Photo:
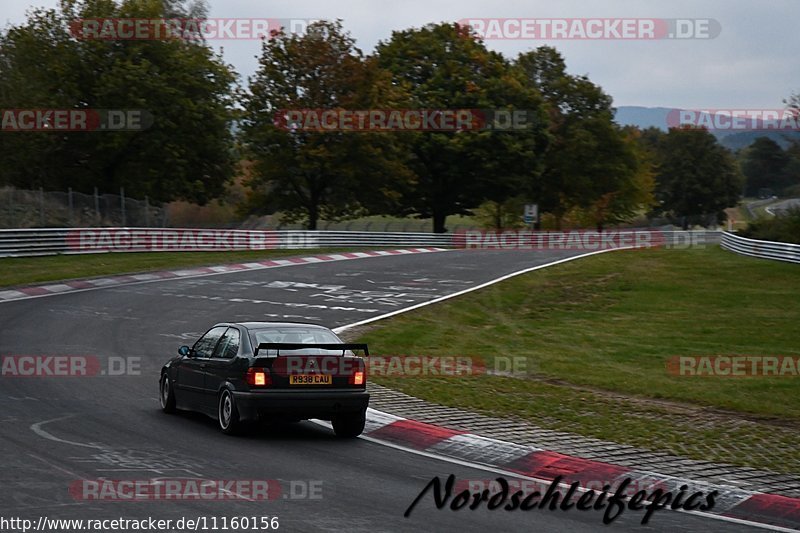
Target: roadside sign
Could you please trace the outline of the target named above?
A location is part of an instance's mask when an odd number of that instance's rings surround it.
[[[532,224],[538,222],[538,204],[526,204],[524,208],[524,212],[523,219],[526,224]]]

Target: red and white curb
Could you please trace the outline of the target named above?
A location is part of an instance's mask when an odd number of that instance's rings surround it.
[[[718,491],[714,509],[699,514],[715,515],[720,518],[769,526],[773,529],[791,531],[800,529],[800,499],[716,485],[575,457],[530,446],[521,445],[403,418],[369,408],[363,438],[400,449],[446,459],[468,466],[480,465],[499,473],[505,472],[547,483],[561,475],[564,487],[577,481],[584,490],[601,490],[602,485],[607,484],[614,489],[624,479],[631,478],[631,485],[677,493],[682,485],[688,485],[688,493]]]
[[[153,282],[183,278],[189,278],[300,265],[344,260],[448,251],[448,249],[432,247],[340,253],[242,263],[164,271],[156,271],[147,273],[80,280],[67,281],[55,284],[32,286],[0,291],[0,303],[66,293],[100,289],[124,285]]]

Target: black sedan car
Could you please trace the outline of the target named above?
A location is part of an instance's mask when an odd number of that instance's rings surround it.
[[[368,356],[368,347],[362,344],[345,344],[329,329],[316,325],[296,323],[248,322],[216,324],[191,346],[180,346],[177,355],[163,366],[160,378],[160,400],[163,411],[169,413],[179,409],[202,412],[216,419],[221,430],[227,434],[237,433],[245,423],[268,419],[301,420],[314,418],[331,421],[336,436],[348,438],[358,436],[364,428],[369,395],[366,391],[366,376],[364,358],[354,355],[353,350],[361,350]]]

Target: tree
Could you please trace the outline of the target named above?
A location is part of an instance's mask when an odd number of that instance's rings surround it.
[[[795,136],[791,143],[787,148],[786,152],[790,159],[785,170],[785,175],[788,186],[783,193],[792,196],[800,196],[800,140]],[[793,112],[795,120],[800,119],[800,93],[794,93],[789,100],[784,102],[788,105],[790,110]]]
[[[545,46],[518,56],[517,64],[524,72],[529,84],[541,92],[548,106],[553,141],[545,157],[544,171],[534,185],[534,197],[539,202],[541,210],[553,214],[558,228],[569,210],[589,211],[599,231],[606,224],[625,220],[651,201],[652,180],[648,178],[649,168],[646,158],[636,152],[635,141],[624,133],[613,121],[612,99],[586,77],[568,75],[563,57],[554,48]]]
[[[580,116],[586,118],[601,116],[613,119],[612,98],[603,92],[602,88],[594,84],[585,76],[577,76],[569,75],[566,71],[566,65],[563,57],[554,47],[543,46],[519,55],[516,63],[525,72],[528,82],[538,89],[550,107],[550,112],[560,116]]]
[[[656,177],[657,186],[656,194],[660,207],[659,211],[680,219],[683,229],[688,229],[690,221],[712,213],[719,223],[725,219],[724,209],[735,205],[738,201],[742,179],[731,153],[718,144],[714,136],[705,129],[687,127],[670,129],[661,146],[660,163]]]
[[[654,191],[655,182],[654,159],[640,143],[641,132],[637,129],[628,127],[621,130],[621,142],[617,141],[610,145],[618,151],[613,158],[621,162],[611,180],[599,181],[596,193],[588,195],[594,198],[588,207],[598,231],[602,231],[605,225],[626,222],[639,213],[652,207],[655,203]]]
[[[236,74],[202,41],[177,39],[140,41],[78,40],[70,31],[70,23],[78,19],[131,17],[154,19],[181,12],[183,2],[154,0],[94,1],[64,0],[57,10],[34,10],[23,25],[9,27],[0,38],[0,109],[137,109],[154,118],[151,127],[143,131],[3,134],[0,144],[0,163],[6,183],[18,186],[91,191],[95,185],[104,190],[117,190],[123,185],[130,196],[148,196],[157,202],[178,198],[202,202],[219,195],[233,172],[232,137],[230,130],[230,110]],[[187,9],[200,16],[202,11],[190,5]]]
[[[783,191],[784,195],[795,197],[800,197],[800,141],[795,141],[787,148],[786,152],[790,159],[784,170],[788,187]]]
[[[511,197],[502,202],[489,200],[481,204],[478,208],[474,210],[474,217],[481,227],[487,228],[499,231],[509,229],[516,229],[524,227],[524,223],[522,214],[524,210],[525,200],[524,196]]]
[[[791,177],[787,175],[787,167],[791,158],[777,143],[766,137],[758,137],[745,151],[741,166],[745,179],[745,195],[750,196],[758,196],[760,190],[765,188],[780,193],[791,184]]]
[[[303,36],[275,32],[272,39],[263,42],[258,71],[250,81],[250,92],[245,101],[246,116],[243,126],[243,140],[254,163],[249,185],[256,191],[250,203],[260,211],[283,210],[289,219],[304,220],[309,229],[316,229],[319,220],[348,217],[391,209],[409,176],[395,138],[383,133],[363,132],[293,130],[275,122],[277,116],[289,110],[363,110],[391,104],[398,91],[391,86],[385,73],[379,69],[374,61],[365,61],[350,35],[343,30],[340,21],[312,23]]]
[[[652,126],[639,131],[639,135],[637,136],[638,144],[649,156],[658,165],[660,156],[664,151],[664,144],[667,132]]]
[[[445,23],[395,32],[389,41],[379,43],[375,56],[380,66],[391,73],[393,84],[409,93],[408,105],[415,109],[462,109],[525,110],[528,126],[525,130],[503,131],[419,132],[412,134],[409,148],[412,157],[409,164],[416,177],[415,186],[402,196],[403,213],[433,218],[433,232],[446,232],[445,222],[447,215],[468,214],[484,201],[502,202],[525,191],[540,168],[548,140],[541,99],[536,91],[526,87],[521,73],[496,52],[490,52],[468,27]]]
[[[787,210],[779,211],[775,216],[765,217],[761,217],[749,223],[747,227],[740,234],[745,237],[759,240],[785,242],[797,244],[800,244],[800,208],[794,207]]]

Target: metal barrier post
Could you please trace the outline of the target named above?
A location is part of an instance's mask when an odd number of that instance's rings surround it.
[[[120,187],[121,205],[122,227],[127,226],[126,219],[126,213],[125,200],[124,187]]]
[[[43,188],[41,187],[39,188],[40,204],[40,221],[41,227],[45,227],[44,208],[44,195]]]

